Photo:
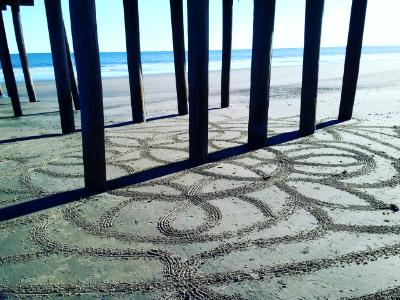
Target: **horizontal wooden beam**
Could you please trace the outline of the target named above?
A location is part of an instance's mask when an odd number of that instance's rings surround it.
[[[0,6],[3,10],[3,6],[8,5],[12,5],[29,6],[34,6],[34,0],[0,0]]]

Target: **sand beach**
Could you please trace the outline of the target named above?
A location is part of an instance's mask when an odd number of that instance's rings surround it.
[[[231,70],[231,108],[220,109],[220,71],[209,72],[209,150],[212,158],[210,163],[193,168],[178,163],[188,158],[188,116],[176,116],[177,110],[174,74],[145,75],[144,82],[148,122],[141,124],[128,124],[131,117],[128,78],[108,78],[103,80],[106,134],[107,177],[116,187],[108,192],[27,214],[0,223],[0,299],[27,297],[69,298],[176,299],[333,299],[351,298],[370,299],[400,296],[400,212],[396,211],[400,203],[400,64],[392,61],[363,61],[361,67],[353,120],[341,123],[336,122],[340,98],[343,64],[322,64],[320,70],[317,116],[319,125],[315,135],[299,138],[297,134],[300,108],[301,67],[274,67],[272,71],[268,134],[269,146],[256,151],[246,149],[250,77],[250,69]],[[35,82],[39,103],[29,103],[23,85],[19,84],[24,118],[13,118],[9,98],[0,98],[0,209],[45,199],[52,201],[52,195],[83,188],[81,132],[61,136],[55,85],[52,81]],[[137,173],[144,175],[137,183],[119,188],[122,179]],[[76,124],[80,124],[80,112],[75,112]]]

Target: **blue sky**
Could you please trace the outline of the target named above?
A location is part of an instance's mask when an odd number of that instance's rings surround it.
[[[364,40],[364,45],[374,46],[381,45],[400,45],[400,19],[398,15],[400,8],[400,0],[369,0]],[[142,51],[159,50],[172,50],[169,0],[139,0]],[[305,0],[277,0],[274,40],[274,48],[295,48],[303,46]],[[96,0],[99,42],[100,51],[125,51],[125,42],[122,0]],[[346,43],[351,4],[351,0],[325,0],[325,9],[322,38],[322,46],[344,46]],[[35,0],[35,7],[21,7],[21,14],[27,52],[34,53],[45,53],[50,51],[45,13],[43,0]],[[252,37],[253,0],[234,0],[233,49],[251,49]],[[222,23],[222,0],[210,0],[210,49],[221,49]],[[17,52],[11,17],[11,13],[9,9],[3,13],[11,53]],[[62,0],[64,17],[69,37],[70,39],[70,28],[68,0]],[[186,4],[184,10],[186,20]]]

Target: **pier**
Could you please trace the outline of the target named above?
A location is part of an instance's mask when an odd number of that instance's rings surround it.
[[[70,48],[67,37],[60,0],[45,0],[49,38],[54,67],[62,133],[66,134],[75,132],[74,108],[80,111],[81,119],[85,188],[93,193],[107,190],[107,183],[105,155],[103,98],[98,45],[96,9],[94,0],[82,2],[77,0],[70,0],[70,13],[75,61],[78,80],[76,80]],[[210,161],[208,150],[208,114],[209,0],[189,1],[187,6],[188,28],[188,89],[186,81],[186,64],[183,11],[184,6],[182,0],[170,0],[172,37],[173,43],[175,67],[175,77],[178,114],[183,115],[189,113],[189,166],[199,166]],[[270,89],[272,49],[275,18],[275,1],[254,0],[253,36],[247,146],[250,151],[268,146],[268,116]],[[324,1],[307,1],[305,17],[304,48],[299,135],[304,136],[312,134],[316,131],[316,112],[318,93],[319,56],[324,5]],[[2,15],[10,8],[13,18],[15,30],[29,101],[34,102],[38,101],[29,70],[29,63],[23,36],[20,8],[34,5],[34,1],[9,1],[1,0],[2,13],[0,17],[0,55],[7,91],[16,117],[22,116],[21,105],[7,43],[7,39]],[[123,0],[123,3],[132,115],[132,123],[141,123],[146,121],[144,87],[142,74],[138,1]],[[339,117],[339,121],[350,120],[352,114],[356,89],[367,3],[367,0],[353,0],[350,23]],[[220,18],[223,23],[221,89],[221,108],[229,108],[230,68],[232,42],[233,6],[232,0],[221,1],[223,15]]]
[[[0,102],[0,298],[230,299],[400,299],[400,273],[395,266],[400,264],[400,201],[397,197],[400,185],[400,84],[400,46],[394,46],[396,29],[389,27],[397,12],[398,1],[368,1],[306,0],[301,1],[165,0],[67,0],[0,1],[2,12],[0,22],[1,93]]]

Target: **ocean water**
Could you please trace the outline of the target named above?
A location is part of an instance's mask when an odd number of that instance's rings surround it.
[[[173,52],[169,51],[150,51],[142,53],[142,68],[144,74],[153,74],[174,73],[174,67]],[[128,76],[127,59],[125,52],[116,52],[112,53],[100,53],[101,69],[103,77],[121,77]],[[28,54],[32,77],[34,81],[54,79],[54,75],[51,54],[47,53],[40,54],[36,53],[34,54]],[[303,48],[286,48],[284,49],[273,49],[272,67],[289,66],[298,66],[302,65]],[[400,62],[400,46],[396,46],[384,47],[380,46],[378,47],[364,47],[362,53],[362,61],[396,60]],[[345,47],[331,47],[329,48],[321,48],[321,53],[320,58],[321,64],[326,64],[343,63],[345,56]],[[251,50],[233,50],[231,66],[234,69],[249,68],[251,64]],[[221,50],[211,50],[209,54],[209,70],[221,70]],[[12,54],[11,57],[17,81],[23,81],[23,75],[18,54]],[[0,71],[0,81],[4,82],[3,74]]]

